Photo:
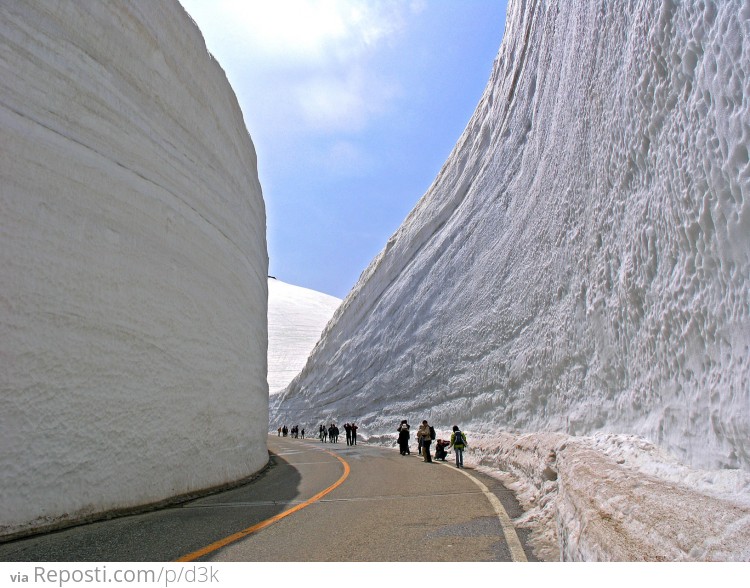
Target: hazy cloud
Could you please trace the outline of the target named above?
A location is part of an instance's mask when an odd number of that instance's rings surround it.
[[[215,23],[203,33],[216,56],[225,69],[236,92],[251,97],[248,101],[257,111],[249,114],[256,126],[270,124],[289,132],[356,132],[365,128],[372,118],[385,111],[399,93],[397,83],[368,68],[368,59],[385,44],[397,41],[412,14],[418,12],[421,1],[406,3],[399,0],[286,0],[278,2],[248,2],[244,0],[181,0],[198,23]]]
[[[301,81],[295,89],[294,98],[302,118],[302,123],[309,129],[330,132],[356,132],[364,129],[371,118],[387,110],[389,104],[399,93],[396,85],[370,72],[364,72],[359,66],[340,72],[323,73]]]

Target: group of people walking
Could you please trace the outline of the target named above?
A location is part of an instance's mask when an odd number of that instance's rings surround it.
[[[326,427],[325,425],[321,424],[319,428],[319,437],[322,443],[327,443],[325,442],[336,443],[338,440],[339,430],[337,426],[333,423]]]
[[[463,468],[463,451],[468,445],[466,437],[457,425],[453,425],[450,440],[436,439],[435,429],[429,424],[427,420],[423,420],[416,433],[419,454],[423,456],[425,462],[432,462],[430,447],[433,441],[436,441],[435,459],[445,461],[448,449],[453,448],[456,460],[456,468]],[[397,429],[399,446],[401,455],[410,455],[409,445],[411,428],[407,420],[402,420]]]
[[[304,428],[300,430],[299,426],[297,424],[290,429],[285,425],[277,429],[278,435],[279,436],[287,437],[289,435],[293,438],[300,438],[305,439],[305,432]]]
[[[418,453],[423,456],[425,462],[432,462],[431,445],[435,441],[435,459],[445,461],[448,454],[448,450],[452,448],[454,452],[457,468],[463,468],[463,452],[468,445],[466,436],[457,425],[453,425],[450,440],[444,439],[436,439],[436,433],[434,427],[430,425],[427,420],[423,420],[417,430],[416,434]],[[402,420],[397,429],[399,446],[401,455],[410,455],[410,448],[411,428],[407,420]],[[335,422],[327,426],[322,423],[319,427],[319,437],[322,443],[338,443],[339,429]],[[278,435],[286,437],[291,434],[291,438],[305,438],[305,428],[300,430],[299,426],[294,426],[290,429],[285,425],[278,428]],[[357,434],[358,426],[354,423],[346,423],[344,427],[346,435],[346,442],[349,447],[357,444]]]
[[[319,428],[319,437],[322,443],[323,442],[337,443],[340,432],[339,428],[333,423],[326,427],[325,425],[321,424]],[[346,436],[346,442],[348,446],[357,445],[357,434],[358,426],[354,423],[345,423],[344,427]]]
[[[327,426],[321,424],[319,428],[319,437],[322,442],[338,443],[338,439],[340,432],[339,428],[334,422]],[[290,428],[284,425],[277,428],[278,436],[305,439],[305,429],[295,425]],[[346,423],[344,427],[346,435],[346,441],[347,445],[357,445],[357,434],[358,426],[354,423]]]

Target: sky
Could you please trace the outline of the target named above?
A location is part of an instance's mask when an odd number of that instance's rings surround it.
[[[237,97],[258,156],[258,170],[266,205],[269,274],[285,282],[344,298],[435,178],[470,119],[488,81],[504,32],[506,1],[500,0],[285,0],[277,2],[234,0],[179,0],[202,31],[208,48],[223,68]]]

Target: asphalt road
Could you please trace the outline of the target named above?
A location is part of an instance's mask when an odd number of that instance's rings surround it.
[[[493,561],[534,560],[522,530],[514,531],[508,520],[522,513],[513,495],[494,479],[469,469],[459,470],[449,462],[424,463],[419,455],[401,456],[397,448],[391,449],[360,444],[348,448],[344,440],[336,444],[270,436],[269,440],[270,462],[266,471],[254,481],[243,486],[164,509],[70,528],[62,531],[0,544],[0,561],[280,561]]]

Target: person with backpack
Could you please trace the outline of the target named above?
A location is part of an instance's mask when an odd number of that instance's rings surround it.
[[[421,451],[424,457],[424,462],[432,462],[430,451],[430,445],[432,441],[434,433],[434,429],[429,425],[427,420],[424,419],[418,430],[417,437],[421,442]]]
[[[468,445],[465,434],[461,432],[458,426],[454,425],[452,431],[450,445],[454,450],[456,458],[456,468],[463,468],[463,452],[466,446]]]

